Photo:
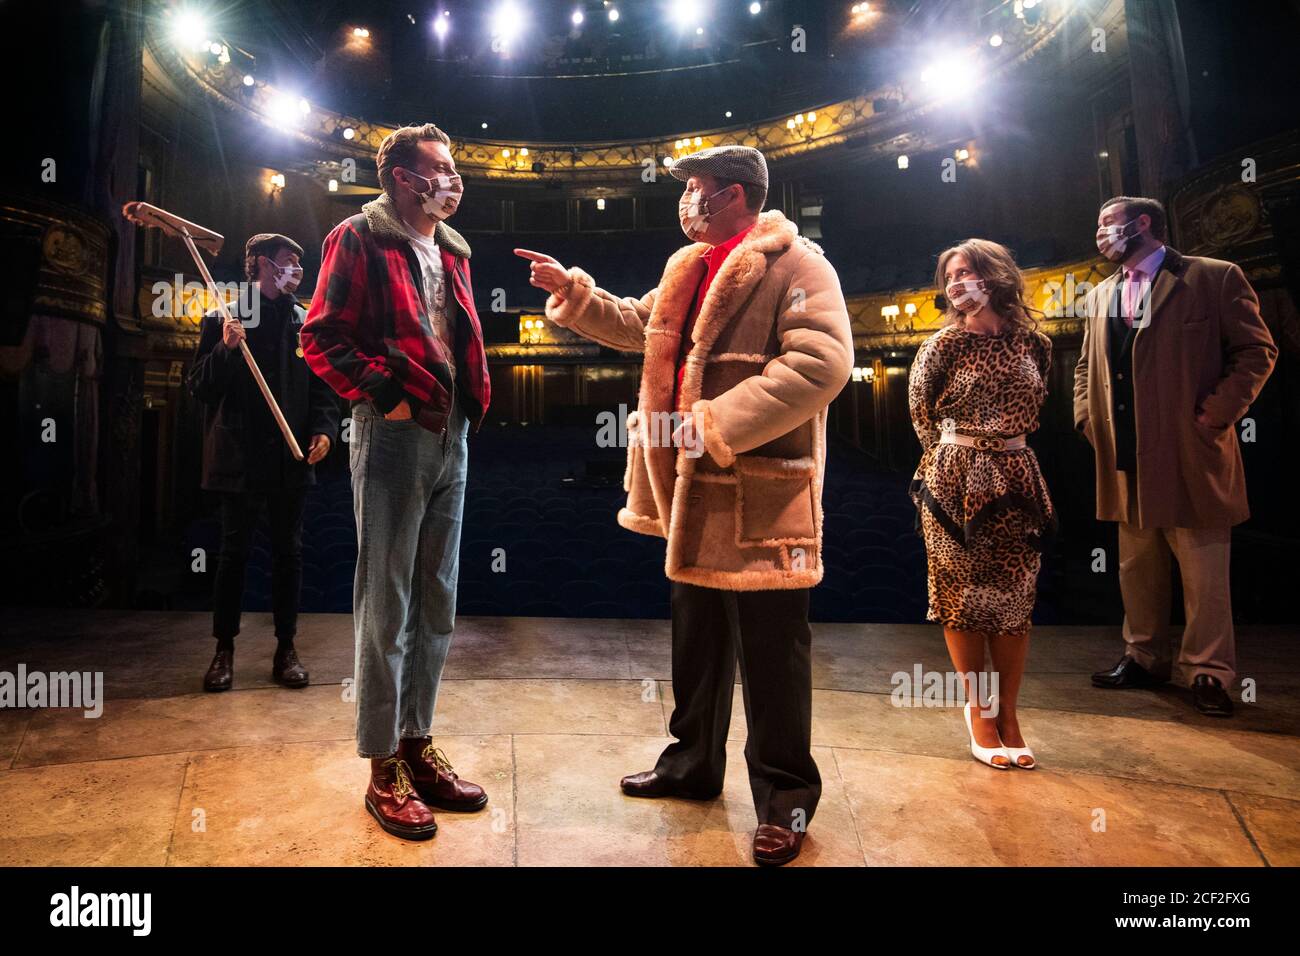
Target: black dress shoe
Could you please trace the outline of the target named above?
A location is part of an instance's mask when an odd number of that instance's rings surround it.
[[[203,684],[205,691],[218,692],[227,690],[231,687],[233,679],[233,648],[225,648],[219,647],[204,677]]]
[[[1102,688],[1117,689],[1138,688],[1159,686],[1168,680],[1156,676],[1136,662],[1132,657],[1125,655],[1112,669],[1091,674],[1092,685]]]
[[[1231,717],[1234,711],[1233,702],[1221,683],[1215,678],[1207,674],[1200,674],[1193,681],[1193,701],[1196,710],[1204,715],[1219,717]]]
[[[698,793],[685,790],[669,782],[652,770],[624,776],[621,781],[621,788],[626,795],[637,797],[655,798],[660,797],[677,797],[698,800],[709,800],[717,797],[719,792],[707,793]]]
[[[756,830],[753,842],[753,857],[756,864],[771,866],[782,865],[795,859],[799,854],[805,833],[772,824],[762,824]]]
[[[309,682],[309,675],[297,657],[295,648],[292,643],[278,645],[274,656],[272,676],[274,681],[286,687],[299,688],[307,686]]]

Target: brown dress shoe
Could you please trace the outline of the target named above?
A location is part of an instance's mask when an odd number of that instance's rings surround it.
[[[805,833],[771,824],[761,824],[756,830],[753,843],[753,857],[756,864],[763,865],[782,865],[795,859],[799,854]]]
[[[232,686],[233,678],[233,648],[224,648],[219,646],[204,677],[203,686],[205,691],[214,692],[226,691]]]
[[[422,801],[427,805],[454,812],[472,812],[481,809],[488,801],[488,796],[479,785],[460,779],[441,749],[434,746],[430,737],[400,739],[398,756],[408,764],[412,772],[412,782]]]
[[[308,686],[310,676],[299,660],[292,642],[286,642],[278,646],[273,659],[272,679],[285,687],[298,688]]]
[[[626,795],[645,798],[672,797],[699,800],[709,800],[717,797],[718,793],[698,793],[684,790],[669,782],[652,770],[631,774],[623,777],[619,784]]]
[[[437,825],[433,813],[419,797],[412,786],[410,769],[404,760],[396,756],[387,758],[372,758],[371,763],[371,778],[364,799],[366,809],[386,832],[406,840],[425,840],[435,836]]]

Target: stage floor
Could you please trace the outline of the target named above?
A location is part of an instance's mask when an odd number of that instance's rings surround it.
[[[235,690],[206,695],[199,684],[213,649],[207,613],[7,611],[0,643],[0,671],[104,671],[106,704],[99,719],[68,710],[0,711],[0,865],[748,865],[754,818],[742,752],[745,728],[739,685],[736,691],[725,793],[713,803],[627,798],[617,787],[621,774],[650,768],[665,742],[672,705],[667,621],[462,617],[444,677],[433,731],[460,774],[487,787],[489,807],[474,816],[438,812],[439,834],[431,842],[408,844],[382,833],[361,807],[367,764],[354,756],[352,710],[343,691],[353,668],[350,615],[306,615],[300,623],[299,651],[314,684],[298,692],[279,688],[268,679],[274,641],[268,614],[247,614],[236,654]],[[1119,658],[1118,629],[1045,627],[1035,631],[1021,704],[1022,726],[1041,763],[1036,772],[994,771],[971,760],[959,708],[899,708],[890,703],[894,672],[950,670],[940,631],[934,626],[814,624],[814,744],[825,790],[798,865],[1300,865],[1300,637],[1293,629],[1241,628],[1241,677],[1256,680],[1258,703],[1240,705],[1230,721],[1200,717],[1183,688],[1109,693],[1091,688],[1087,675]]]

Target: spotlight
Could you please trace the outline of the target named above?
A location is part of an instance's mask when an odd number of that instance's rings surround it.
[[[370,34],[368,29],[363,27],[356,27],[353,31],[353,36],[360,39],[365,39],[369,38]]]
[[[481,125],[481,129],[487,130],[488,126],[488,122],[482,122]]]
[[[905,170],[909,168],[909,157],[905,154],[900,154],[897,158],[897,167],[901,170]]]
[[[508,48],[520,34],[524,25],[524,15],[518,6],[510,0],[505,0],[493,13],[490,24],[490,31],[492,35],[499,43],[502,49]]]
[[[608,19],[612,22],[617,22],[620,16],[619,11],[616,7],[611,7],[608,11]]]
[[[309,115],[311,111],[309,103],[305,98],[300,98],[298,102],[298,108],[302,115]]]
[[[921,71],[920,78],[922,83],[946,91],[946,95],[953,95],[978,83],[979,73],[973,67],[970,57],[963,53],[956,53],[945,58],[936,60]]]
[[[288,125],[294,123],[300,114],[292,98],[285,94],[278,94],[271,101],[268,108],[269,115],[278,125]]]
[[[186,9],[180,12],[173,23],[172,32],[173,40],[180,46],[192,49],[207,47],[207,24],[203,17],[195,11]]]
[[[1002,46],[1003,41],[1003,37],[999,34],[996,33],[989,37],[989,45],[995,48]]]
[[[696,35],[703,35],[705,29],[701,26],[696,28]]]
[[[252,87],[255,82],[254,77],[250,74],[246,74],[243,78],[243,85],[247,87]]]
[[[338,180],[332,178],[328,180],[328,192],[338,192]]]
[[[583,11],[579,9],[575,9],[571,16],[571,23],[576,26],[583,24],[585,17]]]
[[[695,25],[699,20],[701,11],[698,3],[693,0],[673,0],[670,6],[669,13],[672,20],[681,28]]]
[[[356,132],[354,128],[350,127],[345,127],[343,130],[343,135],[346,140],[351,140],[355,138]]]
[[[733,114],[732,115],[732,111],[728,110],[724,113],[726,118],[731,118]]]
[[[749,6],[749,11],[751,15],[757,15],[761,13],[762,9],[762,4],[759,2],[752,2]]]
[[[449,31],[449,21],[447,13],[445,11],[442,16],[436,17],[433,23],[433,30],[436,36],[440,39],[445,38]]]

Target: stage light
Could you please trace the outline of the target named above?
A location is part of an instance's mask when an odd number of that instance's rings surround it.
[[[309,103],[305,98],[300,98],[298,102],[298,108],[302,115],[309,115],[311,110]]]
[[[970,157],[970,153],[969,149],[963,147],[957,149],[954,155],[958,162],[966,162]]]
[[[194,49],[205,48],[208,44],[206,36],[208,27],[203,17],[195,11],[186,9],[179,12],[173,24],[171,33],[174,41],[179,46]]]
[[[369,30],[363,27],[356,27],[353,31],[353,36],[360,39],[367,39],[370,35]]]
[[[268,108],[269,115],[277,123],[281,125],[288,125],[294,123],[300,114],[292,98],[285,94],[278,94],[271,101]]]
[[[762,4],[759,2],[752,2],[749,6],[749,11],[751,15],[757,15],[761,13],[762,9]]]
[[[897,157],[897,165],[900,170],[905,170],[909,168],[909,158],[906,154],[902,154]]]
[[[349,127],[345,127],[343,131],[343,135],[346,140],[351,140],[355,137],[356,133],[355,129]]]
[[[243,85],[247,87],[252,87],[255,82],[254,77],[250,74],[246,74],[243,78]]]
[[[670,5],[669,12],[671,18],[679,28],[683,29],[698,23],[701,15],[700,4],[694,0],[674,0]]]
[[[482,124],[481,122],[481,129],[485,130],[489,127],[487,122],[483,122]]]
[[[328,180],[328,192],[338,192],[338,180],[332,178]]]
[[[724,113],[726,118],[731,118],[733,114],[732,115],[732,111],[728,110]]]
[[[996,33],[989,37],[989,45],[995,48],[1002,46],[1003,41],[1003,37],[999,34]]]
[[[974,69],[970,56],[963,52],[959,52],[934,61],[920,72],[921,83],[936,88],[944,96],[955,96],[978,84],[980,77],[979,71]]]
[[[435,18],[433,25],[433,30],[436,36],[440,39],[445,38],[449,31],[449,23],[448,14],[444,11],[443,15]]]
[[[270,178],[270,185],[278,189],[283,189],[286,183],[285,176],[281,173],[274,173]]]
[[[611,7],[608,12],[608,19],[612,22],[617,22],[620,16],[619,11],[616,7]]]
[[[521,9],[510,0],[506,0],[494,11],[490,24],[490,31],[492,35],[499,43],[502,49],[508,48],[519,35],[524,26],[524,15]]]
[[[584,21],[585,17],[583,12],[579,9],[578,10],[574,10],[571,16],[571,22],[576,26],[581,25]]]

